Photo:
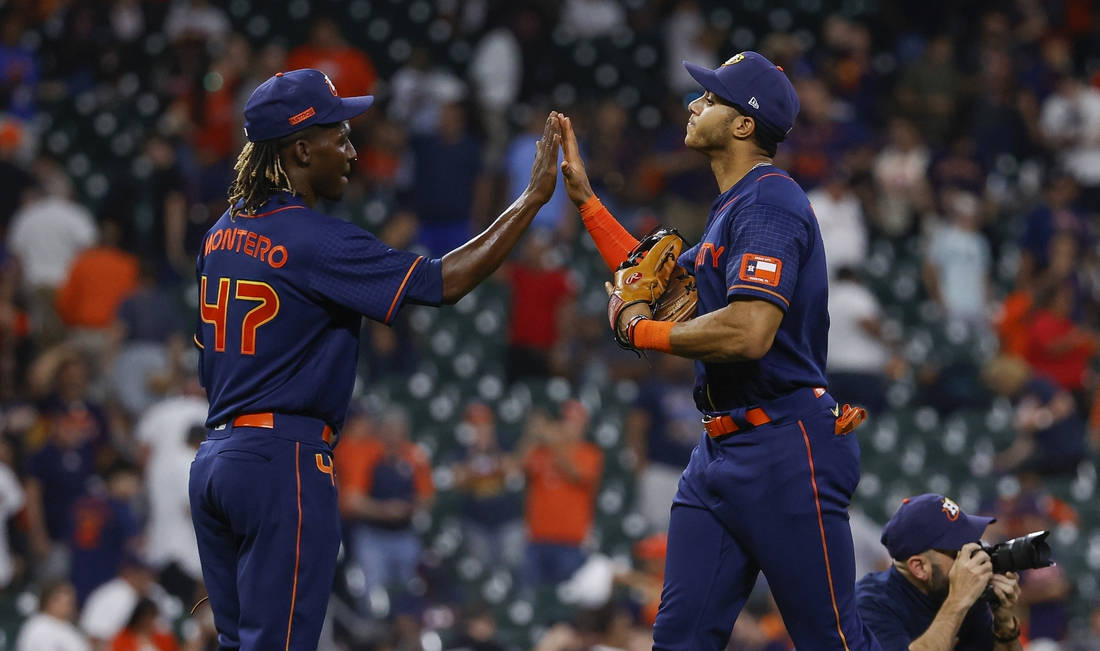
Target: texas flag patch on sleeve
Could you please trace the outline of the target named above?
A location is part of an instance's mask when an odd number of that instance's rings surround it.
[[[782,268],[782,260],[772,257],[755,254],[747,253],[742,256],[739,278],[743,281],[764,286],[775,287],[779,286]]]

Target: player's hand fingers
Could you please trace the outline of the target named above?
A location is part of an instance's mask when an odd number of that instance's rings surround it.
[[[562,119],[563,145],[563,153],[567,160],[579,162],[579,149],[575,133],[572,127],[570,118],[565,117]]]

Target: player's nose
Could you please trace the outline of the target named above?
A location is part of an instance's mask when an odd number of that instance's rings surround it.
[[[357,159],[357,151],[354,145],[348,142],[347,155],[347,159],[350,161]]]

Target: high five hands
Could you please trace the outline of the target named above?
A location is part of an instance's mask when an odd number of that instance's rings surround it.
[[[531,199],[541,204],[548,202],[553,194],[556,185],[557,173],[556,166],[559,148],[562,143],[562,136],[560,122],[560,114],[552,111],[547,118],[542,137],[536,142],[536,154],[532,167],[530,180],[526,193]]]
[[[579,207],[592,197],[593,193],[579,149],[576,136],[573,129],[570,118],[559,113],[555,113],[562,140],[563,160],[561,164],[561,169],[567,193],[576,206]]]

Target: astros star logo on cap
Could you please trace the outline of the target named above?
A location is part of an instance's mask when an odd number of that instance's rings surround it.
[[[944,496],[942,506],[942,510],[946,513],[949,520],[953,522],[957,520],[961,511],[960,507],[952,500]]]
[[[728,59],[725,63],[722,64],[722,67],[735,64],[741,62],[745,58],[743,53],[739,53]]]

